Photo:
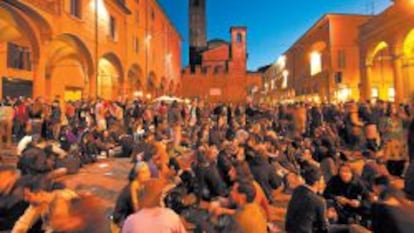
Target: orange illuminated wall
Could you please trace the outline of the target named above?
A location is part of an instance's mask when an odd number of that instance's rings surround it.
[[[0,76],[15,79],[24,79],[33,81],[35,96],[46,96],[52,98],[58,94],[62,96],[76,89],[77,97],[80,90],[83,97],[94,97],[101,94],[105,98],[132,97],[134,92],[139,91],[147,92],[150,73],[154,87],[151,91],[153,95],[159,95],[167,93],[174,94],[180,82],[181,72],[181,47],[182,39],[178,32],[156,0],[125,0],[124,6],[120,1],[110,0],[85,0],[79,1],[80,17],[72,15],[70,11],[72,0],[23,0],[16,3],[0,1],[0,29],[6,29],[0,36]],[[8,41],[30,46],[33,66],[32,71],[24,71],[7,67],[7,45]],[[0,97],[2,89],[0,85]]]

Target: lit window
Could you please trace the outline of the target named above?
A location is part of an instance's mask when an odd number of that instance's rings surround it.
[[[395,99],[395,88],[389,88],[388,91],[389,101],[394,101]]]
[[[378,98],[379,94],[379,89],[377,88],[372,88],[371,93],[371,97],[374,98]]]
[[[348,100],[351,94],[351,90],[348,88],[343,88],[338,91],[337,96],[338,100],[344,102]]]
[[[317,74],[321,72],[322,70],[322,56],[320,52],[312,52],[311,55],[311,74],[312,76]]]
[[[74,16],[78,18],[81,18],[81,0],[70,0],[70,13],[73,17]]]
[[[288,76],[289,72],[286,70],[284,71],[283,72],[283,76],[282,89],[286,89],[288,85]]]
[[[283,55],[279,57],[277,63],[279,65],[281,69],[285,68],[286,64],[286,57],[287,56]]]

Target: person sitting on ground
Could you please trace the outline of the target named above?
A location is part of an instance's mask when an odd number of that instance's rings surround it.
[[[369,200],[369,191],[361,180],[352,171],[350,166],[344,163],[339,169],[338,175],[333,177],[332,178],[327,185],[324,193],[324,197],[335,202],[337,211],[339,216],[339,224],[358,224],[362,220],[367,220],[366,217],[367,217],[370,203]]]
[[[325,185],[322,173],[317,169],[311,167],[303,172],[303,176],[305,180],[305,184],[298,187],[293,191],[292,197],[288,204],[285,229],[289,233],[328,233],[328,224],[325,200],[320,196],[318,194],[324,191]]]
[[[122,228],[122,233],[151,232],[178,233],[185,233],[187,232],[179,216],[172,210],[161,206],[162,198],[165,191],[166,183],[160,180],[150,180],[145,184],[144,189],[139,197],[141,209],[136,213],[129,216],[126,220]]]
[[[376,195],[376,200],[372,206],[372,228],[374,232],[379,233],[386,233],[390,232],[401,233],[407,233],[412,232],[412,229],[414,229],[414,208],[413,204],[406,199],[401,191],[397,190],[392,186],[390,181],[388,177],[384,176],[378,176],[374,182],[373,189]]]
[[[44,149],[45,145],[41,138],[37,138],[36,139],[37,135],[28,146],[23,150],[22,155],[17,164],[17,166],[21,171],[23,175],[31,175],[44,174],[50,172],[53,168],[54,164],[53,163],[53,159],[49,157],[46,153]]]
[[[257,181],[255,181],[247,163],[246,162],[236,161],[237,162],[233,162],[232,166],[229,171],[229,177],[233,184],[238,180],[242,180],[252,182],[256,193],[254,202],[262,207],[262,208],[265,212],[268,219],[270,216],[270,207],[269,202],[263,190]]]
[[[252,182],[236,182],[233,186],[230,195],[231,200],[236,204],[238,208],[235,214],[235,218],[238,223],[241,227],[244,233],[267,233],[267,220],[265,212],[260,207],[255,201],[256,194],[256,190]]]
[[[198,183],[199,184],[199,188],[196,195],[202,200],[211,201],[213,198],[221,196],[222,197],[226,196],[226,188],[224,183],[220,176],[217,166],[217,150],[214,144],[211,148],[201,149],[197,152],[197,163],[193,169]]]
[[[0,231],[8,231],[12,230],[15,223],[25,211],[28,207],[29,203],[25,201],[23,193],[24,188],[38,179],[44,178],[40,176],[22,176],[19,170],[11,167],[0,166],[0,227]],[[41,228],[41,224],[36,224],[32,232],[38,232]]]
[[[86,233],[95,233],[104,232],[105,224],[90,224],[93,223],[101,223],[105,222],[105,216],[101,201],[97,198],[93,196],[84,194],[80,194],[66,188],[63,184],[51,182],[44,183],[40,182],[32,182],[24,191],[25,200],[31,204],[14,226],[12,232],[26,232],[40,219],[42,220],[44,229],[48,232]]]
[[[151,176],[150,171],[148,165],[144,162],[138,162],[130,172],[129,182],[122,190],[116,202],[113,215],[113,222],[120,227],[121,227],[128,216],[136,212],[140,209],[140,206],[138,198],[143,189],[143,185],[146,181],[150,180]]]

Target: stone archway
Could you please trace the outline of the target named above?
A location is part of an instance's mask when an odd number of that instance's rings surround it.
[[[89,77],[92,77],[94,70],[93,60],[90,52],[81,39],[74,35],[68,34],[63,34],[58,36],[48,44],[48,52],[45,72],[46,80],[46,96],[52,98],[57,95],[63,95],[65,100],[77,100],[88,94],[89,90]]]
[[[370,71],[368,75],[368,79],[371,87],[368,93],[370,98],[378,98],[378,99],[394,101],[395,99],[395,88],[394,84],[395,82],[394,78],[393,61],[392,52],[388,43],[383,41],[377,43],[369,53],[367,57],[367,63],[370,68]]]
[[[404,90],[407,95],[406,97],[410,100],[414,100],[414,28],[409,31],[407,35],[404,39],[403,48],[403,59],[402,72],[403,76]]]
[[[97,88],[98,96],[105,99],[115,99],[124,94],[123,85],[123,81],[124,74],[122,64],[118,56],[113,53],[107,53],[100,58],[98,62],[98,69]]]
[[[167,79],[164,75],[164,77],[162,77],[159,85],[159,93],[160,91],[159,95],[164,95],[168,93],[168,84],[169,84]]]
[[[168,93],[171,95],[175,95],[175,85],[173,80],[170,80],[169,84],[168,85]]]
[[[146,92],[152,96],[152,97],[156,97],[158,93],[157,77],[155,73],[156,72],[151,71],[148,76],[146,84]]]
[[[19,1],[0,1],[0,47],[3,47],[9,53],[4,53],[5,58],[0,57],[0,66],[8,69],[13,68],[13,83],[25,82],[26,84],[18,85],[12,88],[6,88],[6,90],[12,90],[13,95],[34,96],[43,96],[45,92],[44,65],[44,61],[43,56],[44,52],[40,46],[42,42],[51,38],[52,32],[51,27],[47,20],[38,12],[30,7]],[[0,77],[0,98],[3,94],[2,80]],[[23,92],[19,89],[26,85]],[[2,77],[8,75],[0,74]]]
[[[0,2],[0,46],[6,51],[0,61],[0,67],[5,68],[0,70],[0,99],[3,95],[14,96],[27,96],[32,97],[34,84],[35,66],[34,62],[38,61],[40,54],[40,40],[36,26],[31,23],[30,15],[26,15],[17,8],[10,5],[4,2]],[[9,77],[10,74],[9,69],[13,69],[13,74]],[[3,78],[7,78],[7,83],[5,80],[5,84],[3,87]]]
[[[127,96],[132,97],[136,91],[142,91],[143,86],[142,85],[143,81],[142,83],[143,74],[142,70],[138,64],[133,64],[128,71],[127,80],[128,80],[126,84],[126,89],[125,91]]]

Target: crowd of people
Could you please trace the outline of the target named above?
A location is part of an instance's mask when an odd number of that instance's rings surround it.
[[[414,105],[399,105],[378,100],[370,102],[351,102],[336,104],[299,103],[274,105],[256,104],[249,100],[244,104],[207,103],[196,99],[191,104],[176,102],[150,102],[139,99],[108,101],[100,99],[65,102],[58,96],[49,103],[43,99],[6,98],[0,104],[0,148],[12,147],[13,142],[17,143],[16,155],[18,159],[16,166],[0,165],[0,231],[24,232],[108,232],[109,227],[114,232],[134,233],[145,232],[193,232],[260,233],[285,231],[289,233],[350,232],[379,232],[408,233],[414,229],[414,135]],[[57,177],[76,173],[82,168],[103,158],[130,158],[131,168],[125,186],[120,192],[109,219],[96,196],[68,189]],[[272,222],[272,208],[281,194],[290,196],[285,217],[284,230]]]

